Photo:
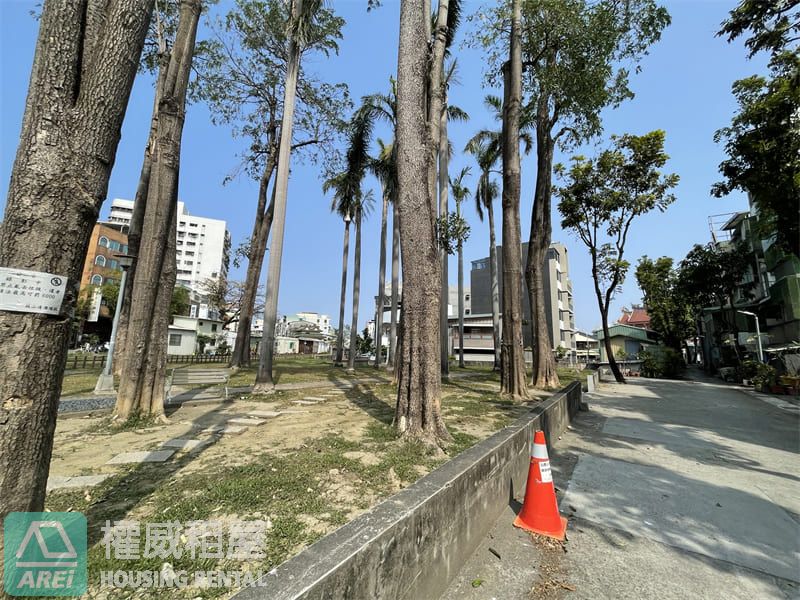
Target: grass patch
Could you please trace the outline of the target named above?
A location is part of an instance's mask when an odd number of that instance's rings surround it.
[[[94,391],[98,378],[102,371],[100,368],[94,370],[78,371],[65,374],[62,381],[62,388],[61,395],[66,396],[81,395],[91,393]]]
[[[380,443],[387,443],[396,440],[398,436],[394,427],[388,424],[376,421],[372,421],[366,426],[365,433],[366,436],[369,441]]]

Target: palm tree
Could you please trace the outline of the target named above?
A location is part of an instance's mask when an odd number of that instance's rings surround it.
[[[374,202],[374,196],[371,189],[364,194],[359,192],[354,203],[355,229],[356,233],[355,244],[354,269],[353,301],[348,362],[348,371],[354,371],[357,352],[358,318],[360,295],[361,247],[361,226],[363,217],[367,216],[371,212]]]
[[[380,140],[381,148],[381,154],[377,159],[383,164],[380,168],[381,173],[377,173],[373,162],[373,171],[382,182],[385,189],[389,189],[389,194],[392,205],[392,258],[391,281],[391,306],[389,340],[389,345],[387,349],[387,368],[393,370],[397,341],[399,297],[400,261],[400,238],[398,206],[396,201],[397,193],[396,155],[394,141],[384,146]],[[385,120],[395,131],[397,120],[397,91],[395,79],[390,77],[390,92],[386,94],[377,93],[363,98],[363,106],[369,106],[373,117]],[[378,291],[381,298],[384,290],[382,286]],[[381,282],[384,277],[380,276]]]
[[[396,188],[395,174],[392,143],[386,144],[378,137],[379,152],[377,157],[371,161],[370,169],[379,180],[382,188],[382,204],[378,292],[377,296],[375,320],[375,332],[376,343],[375,368],[381,367],[382,355],[383,316],[384,309],[387,239],[387,228],[388,208],[390,203],[394,203],[394,195]]]
[[[439,148],[438,183],[439,205],[439,217],[446,217],[449,212],[448,202],[449,162],[451,150],[448,134],[448,121],[467,121],[469,117],[467,113],[460,108],[449,104],[447,92],[450,86],[459,82],[457,76],[457,62],[454,58],[447,67],[444,77],[445,94],[441,114]],[[441,371],[445,378],[449,373],[448,313],[449,297],[449,278],[448,269],[449,255],[443,247],[440,251],[440,258],[442,274],[441,281],[440,317]],[[448,19],[454,13],[448,11]],[[448,37],[449,44],[453,37]]]
[[[274,389],[272,370],[273,363],[275,330],[282,259],[292,135],[297,83],[302,49],[308,42],[311,26],[323,5],[322,0],[291,0],[291,7],[287,53],[288,57],[285,86],[277,171],[275,183],[275,203],[266,291],[264,318],[264,325],[259,364],[253,393],[268,393]]]
[[[500,173],[494,169],[502,154],[502,131],[484,129],[475,134],[466,145],[465,150],[473,155],[481,172],[475,194],[476,210],[481,221],[485,210],[488,218],[490,241],[489,255],[492,296],[492,312],[494,351],[494,370],[500,370],[500,346],[501,342],[498,271],[493,203],[498,198],[498,186],[490,177],[490,173]],[[523,109],[520,120],[520,138],[525,154],[529,153],[534,143],[530,131],[535,124],[529,112]],[[502,116],[502,102],[497,96],[487,95],[483,103],[494,113],[496,119],[500,120]]]
[[[464,237],[465,231],[460,231],[457,241],[458,267],[458,317],[459,339],[459,367],[464,368],[464,298],[463,246]],[[464,167],[455,179],[450,179],[450,185],[456,206],[456,215],[457,221],[461,226],[461,204],[468,197],[470,192],[463,182],[464,178],[470,173],[470,167]]]
[[[490,179],[492,155],[490,148],[485,144],[478,144],[474,149],[476,159],[481,170],[481,174],[475,191],[476,209],[480,220],[483,221],[485,211],[488,218],[490,244],[489,251],[492,298],[492,314],[494,349],[494,359],[493,370],[500,370],[500,337],[499,314],[499,293],[496,248],[496,240],[493,205],[498,196],[498,187],[496,182]],[[493,159],[496,161],[496,154]]]
[[[335,363],[336,366],[342,366],[343,362],[344,332],[344,325],[347,279],[347,272],[349,257],[349,238],[352,206],[344,184],[346,173],[341,173],[323,182],[323,193],[334,190],[334,197],[331,210],[338,213],[342,218],[344,223],[343,255],[340,305]]]

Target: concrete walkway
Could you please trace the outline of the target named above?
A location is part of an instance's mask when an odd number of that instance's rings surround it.
[[[528,598],[532,589],[539,597],[664,599],[669,598],[800,598],[800,422],[796,414],[714,381],[676,381],[631,380],[628,385],[605,384],[590,400],[591,413],[583,413],[555,445],[551,457],[562,513],[570,519],[567,544],[554,552],[511,526],[512,508],[453,583],[445,598]],[[487,549],[502,549],[500,560]]]

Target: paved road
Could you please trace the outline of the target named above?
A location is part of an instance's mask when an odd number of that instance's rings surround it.
[[[581,416],[556,444],[552,455],[556,486],[565,491],[560,499],[561,512],[570,518],[566,552],[547,552],[510,526],[510,518],[500,519],[491,534],[448,591],[445,598],[528,598],[532,587],[547,591],[546,597],[660,599],[672,598],[800,598],[800,428],[797,411],[772,405],[712,380],[678,382],[633,380],[627,386],[605,384],[591,400],[592,411]],[[490,544],[507,552],[501,561],[486,552]],[[469,584],[477,578],[483,581],[477,588]]]

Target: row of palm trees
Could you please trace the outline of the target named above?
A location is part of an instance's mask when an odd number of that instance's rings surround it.
[[[361,234],[363,221],[375,208],[372,190],[364,190],[364,180],[367,173],[374,175],[381,187],[381,219],[377,300],[375,313],[376,349],[375,366],[387,365],[392,369],[397,338],[397,317],[400,300],[399,285],[400,250],[399,223],[396,204],[397,180],[394,144],[377,137],[377,153],[374,157],[369,154],[370,139],[376,120],[383,120],[393,128],[396,122],[395,80],[390,79],[391,88],[388,94],[375,94],[363,97],[361,107],[355,112],[349,124],[345,169],[323,182],[323,193],[333,192],[332,211],[342,218],[344,226],[338,337],[336,344],[335,365],[344,366],[344,347],[348,344],[347,368],[352,371],[357,351],[357,329],[361,282]],[[474,195],[476,213],[481,222],[488,220],[494,354],[494,369],[500,369],[500,321],[499,290],[494,204],[499,195],[499,186],[492,176],[500,173],[498,166],[502,153],[502,134],[500,130],[482,129],[469,140],[464,149],[475,160],[479,173]],[[457,223],[463,219],[462,205],[471,193],[465,181],[472,171],[466,166],[454,177],[449,176],[447,170],[452,148],[447,136],[446,124],[448,120],[467,121],[469,116],[456,106],[447,105],[443,111],[442,128],[442,145],[448,150],[441,153],[439,167],[439,214],[448,213],[448,189],[455,202],[455,218]],[[393,212],[391,290],[391,320],[387,356],[383,356],[382,346],[383,316],[386,299],[386,271],[389,206]],[[464,367],[464,290],[463,237],[455,242],[458,268],[458,312],[459,366]],[[449,364],[448,347],[448,298],[447,251],[442,247],[442,310],[441,332],[444,356],[442,370],[445,375]],[[343,324],[345,320],[351,222],[355,228],[355,251],[350,339],[345,341]],[[534,126],[529,114],[522,114],[520,140],[526,155],[534,143],[529,130]],[[495,95],[486,95],[485,104],[499,122],[502,117],[502,101]],[[447,83],[455,82],[456,64],[453,60],[446,72]]]

